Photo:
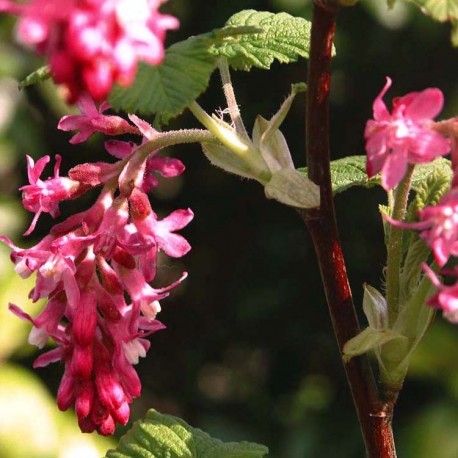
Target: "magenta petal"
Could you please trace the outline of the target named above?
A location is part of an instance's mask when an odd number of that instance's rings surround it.
[[[442,310],[450,312],[451,311],[453,311],[458,310],[458,298],[457,291],[454,290],[450,291],[451,290],[444,289],[444,291],[440,292],[438,296],[439,296],[439,300]]]
[[[155,289],[155,292],[158,293],[163,293],[168,291],[174,288],[184,281],[187,278],[188,274],[187,272],[183,272],[181,277],[177,280],[166,287],[162,288],[159,288]]]
[[[95,380],[97,392],[99,397],[103,404],[111,410],[115,410],[120,407],[123,403],[125,399],[124,391],[122,387],[119,383],[115,378],[113,374],[104,370],[96,371],[96,376]]]
[[[181,229],[187,225],[194,217],[194,213],[189,209],[181,209],[173,212],[169,215],[160,221],[161,228],[165,228],[170,231],[173,231]]]
[[[382,185],[385,190],[389,190],[398,185],[404,176],[406,172],[407,168],[407,151],[404,149],[397,149],[388,155],[382,170]]]
[[[444,99],[442,92],[436,88],[429,88],[418,93],[407,107],[405,111],[405,116],[416,122],[425,119],[431,119],[438,115],[441,110],[443,109]]]
[[[433,248],[433,251],[434,257],[439,266],[444,266],[447,262],[450,256],[449,248],[447,244],[445,243],[443,238],[439,238],[435,240],[434,240],[432,248]]]
[[[74,376],[79,379],[89,380],[91,376],[93,368],[93,362],[94,358],[92,344],[86,347],[82,347],[78,345],[75,345],[73,351],[71,363],[70,367]]]
[[[126,425],[129,419],[130,413],[130,408],[128,403],[127,402],[123,402],[119,408],[111,411],[112,417],[113,415],[114,420],[122,425]]]
[[[148,334],[151,334],[167,328],[164,324],[157,320],[150,320],[144,319],[141,323],[141,328],[146,331],[148,331]]]
[[[97,116],[99,113],[95,104],[94,100],[87,94],[81,94],[78,100],[77,105],[81,113],[87,116]],[[104,111],[102,108],[100,112]],[[104,109],[106,110],[107,108]]]
[[[63,273],[63,279],[64,287],[66,294],[69,306],[75,308],[79,304],[80,300],[80,290],[74,275],[69,269],[65,269]]]
[[[75,403],[75,410],[79,420],[88,417],[93,407],[94,403],[94,385],[92,381],[81,382],[78,387],[77,392]]]
[[[73,332],[75,341],[82,347],[89,347],[93,342],[95,337],[97,320],[97,298],[95,290],[90,290],[82,292],[80,302],[76,308],[73,320]]]
[[[106,151],[110,154],[118,159],[123,159],[132,153],[133,149],[137,146],[135,143],[116,140],[107,140],[104,144]]]
[[[376,98],[373,104],[374,119],[378,121],[389,119],[390,115],[386,106],[382,99],[385,94],[391,86],[392,82],[391,78],[386,77],[386,83],[382,90]]]
[[[154,157],[149,159],[147,165],[147,172],[151,171],[155,171],[159,172],[162,176],[167,177],[174,177],[179,175],[183,173],[185,169],[184,164],[180,160],[172,158],[166,157]]]
[[[414,163],[425,163],[433,161],[436,157],[447,154],[449,153],[451,146],[450,141],[437,132],[426,129],[421,129],[416,133],[415,137],[412,141],[413,145],[409,151],[409,162]]]
[[[433,285],[439,288],[442,285],[434,272],[426,263],[422,263],[422,269],[423,269]]]
[[[32,323],[34,323],[34,321],[32,317],[17,306],[15,304],[9,303],[9,310],[22,320],[29,321]]]
[[[142,135],[148,139],[150,139],[154,136],[157,131],[147,122],[143,120],[137,116],[133,114],[128,114],[129,118],[138,128]]]
[[[73,136],[69,141],[69,143],[73,144],[77,144],[85,142],[92,134],[93,133],[91,130],[87,129],[81,129],[81,131]]]
[[[169,233],[163,237],[158,235],[156,237],[160,246],[167,255],[173,257],[178,258],[183,256],[190,251],[191,247],[185,238],[177,234]]]
[[[81,120],[84,117],[80,115],[64,115],[60,120],[57,126],[59,130],[68,131],[79,129],[82,123]]]
[[[424,221],[413,223],[396,220],[387,215],[383,215],[383,219],[396,227],[404,229],[408,229],[423,230],[429,228],[432,224],[428,221]]]
[[[387,157],[386,136],[383,130],[381,130],[376,132],[368,138],[366,143],[367,157],[367,168],[368,176],[371,177],[378,173],[382,168],[386,158]]]
[[[34,185],[38,180],[45,167],[50,160],[50,156],[45,156],[41,158],[35,163],[31,157],[27,155],[28,175],[29,182]]]
[[[33,365],[34,368],[39,368],[44,367],[52,363],[62,360],[63,356],[63,348],[59,347],[45,353],[39,356],[35,361]]]
[[[118,369],[122,374],[123,383],[123,387],[127,395],[133,398],[138,397],[141,393],[141,383],[137,373],[133,367],[129,364],[125,363],[119,365]]]
[[[75,386],[75,380],[70,370],[66,368],[59,387],[57,395],[57,403],[60,410],[64,411],[68,409],[72,404],[75,398],[75,392],[74,394]]]
[[[36,226],[36,224],[38,221],[40,214],[41,216],[42,211],[40,210],[38,211],[37,211],[29,227],[23,235],[26,236],[30,235],[32,233]]]

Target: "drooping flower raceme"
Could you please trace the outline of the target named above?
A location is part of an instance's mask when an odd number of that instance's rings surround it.
[[[81,164],[70,170],[68,177],[59,177],[60,156],[56,158],[55,176],[44,181],[41,177],[49,157],[28,161],[30,184],[22,187],[24,207],[36,214],[27,234],[33,230],[38,216],[44,211],[58,217],[58,206],[64,200],[73,199],[90,189],[101,186],[101,193],[92,207],[55,225],[47,236],[36,245],[22,250],[6,237],[0,237],[11,249],[11,258],[19,275],[25,278],[36,273],[36,283],[30,294],[32,301],[47,298],[46,306],[39,316],[34,318],[12,303],[9,308],[21,318],[30,321],[33,326],[28,341],[42,348],[50,337],[57,344],[56,348],[39,356],[34,365],[38,368],[57,361],[63,362],[65,368],[57,399],[59,408],[65,410],[74,404],[80,428],[85,432],[97,431],[104,435],[113,433],[116,423],[127,424],[130,412],[129,404],[140,394],[141,384],[133,365],[146,354],[151,344],[145,337],[165,327],[156,319],[162,299],[186,277],[186,272],[169,286],[157,289],[149,284],[156,276],[158,251],[162,251],[172,257],[181,257],[191,249],[189,243],[175,232],[188,224],[194,216],[191,210],[178,210],[161,220],[152,209],[146,191],[158,184],[151,177],[156,173],[171,177],[180,173],[185,169],[180,161],[158,157],[154,148],[149,154],[137,153],[138,145],[120,143],[116,149],[119,161],[114,163]],[[119,130],[110,130],[109,134],[123,133],[127,130],[141,134],[147,123],[132,116],[141,127],[116,120]],[[98,122],[89,128],[84,121],[80,126],[85,136],[91,129],[105,132],[105,128],[113,119],[98,112]]]
[[[157,12],[163,0],[67,0],[63,2],[59,0],[32,0],[25,2],[17,2],[5,0],[0,3],[0,10],[20,16],[17,33],[22,42],[35,48],[38,53],[47,55],[55,81],[67,87],[69,100],[74,103],[82,93],[87,92],[97,101],[104,100],[115,82],[125,86],[132,84],[139,59],[155,66],[160,63],[164,55],[163,41],[167,30],[178,28],[178,20],[171,16]]]
[[[393,100],[393,109],[391,114],[382,99],[391,85],[391,79],[387,77],[387,82],[382,90],[375,100],[373,106],[374,119],[369,120],[366,125],[365,132],[367,156],[367,171],[369,178],[381,172],[382,178],[382,186],[387,190],[391,189],[399,183],[405,174],[408,164],[427,163],[440,156],[447,154],[450,150],[450,141],[432,128],[434,118],[441,111],[443,104],[443,94],[438,88],[429,88],[420,92],[413,92]]]

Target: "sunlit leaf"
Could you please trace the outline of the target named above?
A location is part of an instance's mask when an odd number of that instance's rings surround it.
[[[281,63],[295,62],[300,57],[309,58],[311,23],[302,18],[292,16],[286,13],[259,12],[254,10],[245,10],[234,15],[226,22],[226,27],[231,28],[237,26],[249,26],[259,28],[261,32],[231,37],[221,43],[217,43],[211,48],[215,55],[226,57],[234,69],[249,70],[253,66],[262,69],[269,69],[272,63],[276,60]]]
[[[106,458],[231,458],[261,458],[269,452],[266,446],[247,442],[233,442],[225,443],[210,436],[202,430],[189,426],[185,421],[174,416],[161,414],[151,408],[143,421],[136,422],[130,431],[122,437],[116,449],[107,451]]]

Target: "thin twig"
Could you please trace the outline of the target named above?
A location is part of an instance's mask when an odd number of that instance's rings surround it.
[[[360,332],[359,326],[348,281],[345,264],[337,229],[331,183],[330,170],[328,102],[330,87],[330,65],[332,45],[335,28],[335,11],[314,3],[308,81],[306,125],[307,135],[307,161],[309,178],[320,186],[321,205],[319,209],[299,211],[310,232],[317,256],[324,288],[333,325],[339,348],[341,352],[345,343]],[[367,453],[370,458],[395,458],[396,454],[391,426],[394,399],[382,401],[367,356],[354,358],[344,365],[365,442]]]

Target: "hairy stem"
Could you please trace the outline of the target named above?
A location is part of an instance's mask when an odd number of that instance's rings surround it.
[[[200,129],[182,129],[178,130],[175,130],[163,132],[158,132],[156,135],[140,146],[133,153],[137,155],[142,155],[146,157],[154,151],[158,149],[179,144],[196,143],[201,143],[207,141],[216,141],[216,137],[209,131]]]
[[[399,305],[400,279],[402,255],[402,241],[404,229],[393,226],[391,226],[387,249],[386,287],[386,297],[388,309],[388,317],[390,327],[394,322],[399,312]],[[402,221],[405,216],[413,172],[414,166],[410,165],[405,176],[398,186],[395,192],[392,214],[392,218],[396,220]]]
[[[330,171],[328,102],[330,87],[330,65],[332,45],[335,28],[335,11],[314,3],[313,11],[311,45],[309,64],[306,120],[307,148],[306,152],[309,178],[320,186],[321,205],[319,209],[301,210],[300,213],[310,232],[317,256],[326,297],[338,345],[341,352],[345,343],[360,332],[359,326],[348,281],[344,259],[338,234],[332,193]],[[358,416],[368,456],[372,458],[395,458],[396,454],[391,426],[392,413],[394,402],[393,398],[386,402],[381,399],[367,356],[354,358],[344,365],[348,382],[350,386]]]
[[[233,123],[238,134],[243,136],[245,139],[249,140],[248,134],[244,125],[236,99],[230,75],[229,67],[226,58],[220,57],[217,62],[223,86],[223,89],[228,107],[230,116]]]

